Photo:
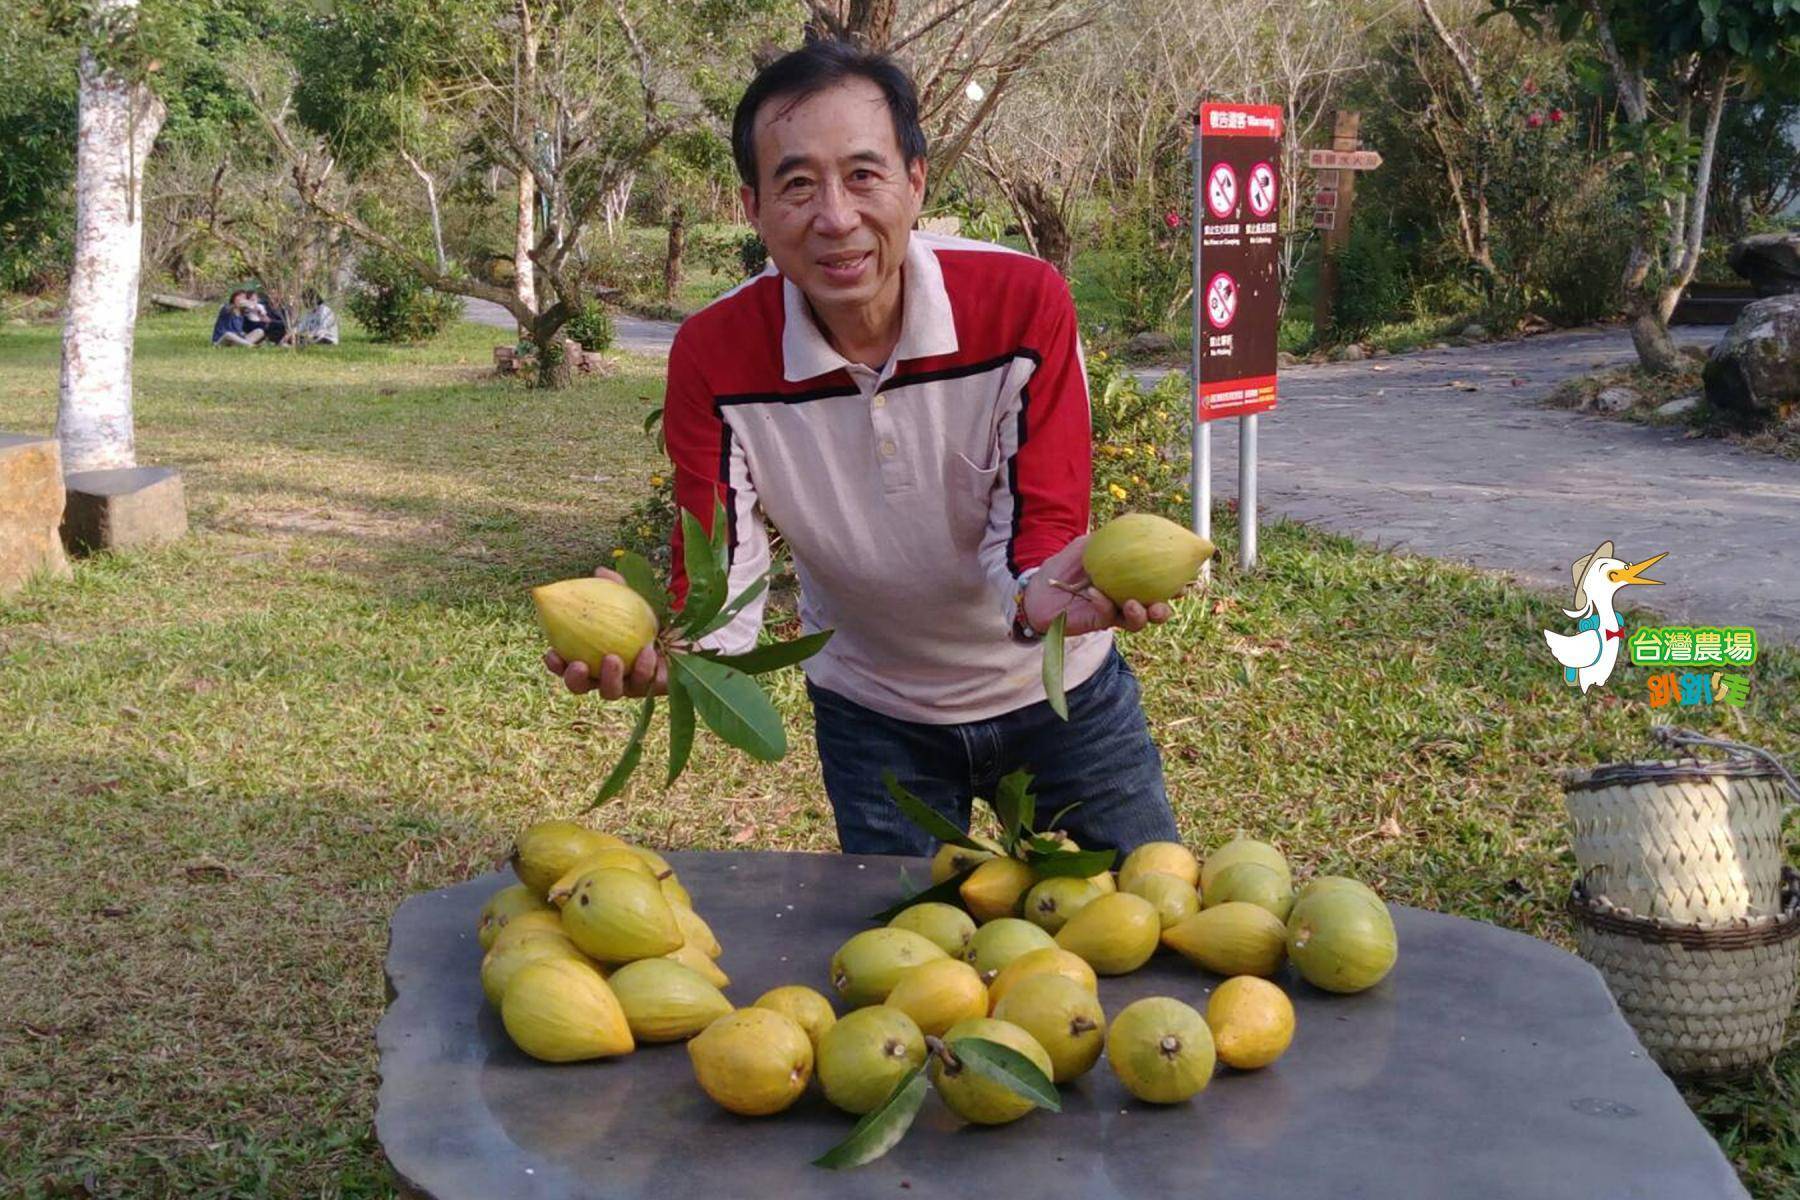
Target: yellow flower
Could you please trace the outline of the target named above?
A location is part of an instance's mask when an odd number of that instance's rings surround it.
[[[1116,484],[1111,484],[1108,489],[1113,498],[1120,501],[1128,499],[1128,492],[1123,488]]]
[[[614,548],[612,551],[612,557],[616,559],[623,557],[626,552],[624,548]]]
[[[643,537],[649,537],[653,533],[649,525],[639,525],[639,535]]]
[[[1144,483],[1143,477],[1136,475],[1132,475],[1132,482],[1137,485],[1142,486]]]
[[[650,482],[653,487],[662,487],[665,481],[663,476],[659,475],[654,475],[650,477]]]

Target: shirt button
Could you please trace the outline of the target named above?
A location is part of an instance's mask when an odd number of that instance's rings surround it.
[[[880,445],[880,452],[883,457],[891,458],[895,455],[897,448],[895,444],[892,440],[884,440]]]
[[[885,407],[885,396],[878,394],[871,401],[871,407],[878,410]]]

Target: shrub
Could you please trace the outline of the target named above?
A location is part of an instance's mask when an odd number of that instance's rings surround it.
[[[1126,367],[1102,350],[1087,358],[1093,436],[1093,521],[1096,527],[1125,510],[1159,512],[1174,518],[1187,504],[1189,391],[1184,373],[1171,372],[1146,393]]]
[[[1186,231],[1179,221],[1172,225],[1161,214],[1180,211],[1179,206],[1159,203],[1141,191],[1125,198],[1101,221],[1094,283],[1114,303],[1121,332],[1128,334],[1162,329],[1177,299],[1189,285],[1191,266]]]
[[[361,258],[357,268],[358,286],[347,301],[351,314],[368,330],[373,341],[412,344],[431,341],[462,316],[462,298],[433,290],[406,266],[384,253],[372,252]]]
[[[1350,238],[1340,256],[1338,266],[1339,289],[1333,312],[1333,336],[1343,341],[1359,337],[1382,324],[1410,319],[1413,298],[1402,252],[1386,227],[1371,222],[1353,226]]]
[[[765,269],[768,259],[767,247],[755,232],[747,232],[739,240],[737,246],[738,258],[744,277],[749,278],[758,275]]]
[[[586,351],[603,351],[611,347],[615,339],[615,327],[611,316],[602,304],[590,302],[564,323],[563,334],[580,345]]]

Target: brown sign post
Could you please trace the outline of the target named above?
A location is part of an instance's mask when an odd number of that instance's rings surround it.
[[[1357,148],[1361,114],[1341,109],[1335,114],[1332,147],[1308,150],[1308,166],[1317,172],[1313,226],[1325,233],[1315,298],[1315,331],[1322,338],[1330,328],[1338,283],[1337,257],[1348,241],[1357,172],[1378,168],[1383,160],[1377,151]]]

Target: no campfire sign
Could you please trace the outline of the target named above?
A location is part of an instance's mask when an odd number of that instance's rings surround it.
[[[1279,267],[1278,174],[1282,113],[1279,106],[1206,103],[1200,107],[1200,152],[1205,179],[1200,255],[1203,266],[1202,325],[1195,333],[1200,342],[1197,417],[1202,421],[1257,413],[1275,407]]]

